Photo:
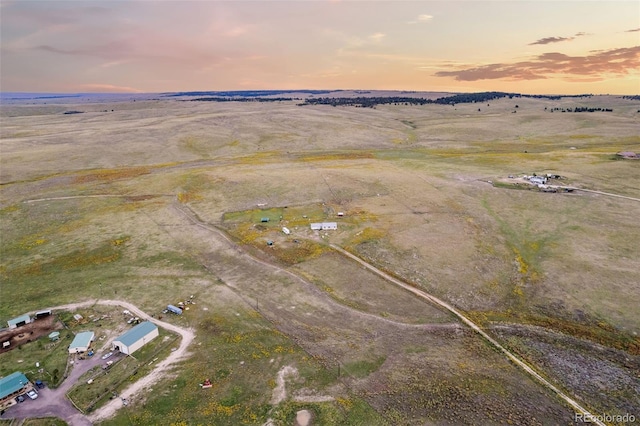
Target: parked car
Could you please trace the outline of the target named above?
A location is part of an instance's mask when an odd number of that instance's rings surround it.
[[[27,392],[27,396],[31,399],[33,400],[37,399],[38,395],[38,393],[33,389],[31,389],[31,390]]]
[[[45,386],[44,382],[40,381],[42,380],[37,380],[35,383],[35,384],[39,389],[43,389]]]
[[[104,361],[105,360],[111,357],[114,353],[113,352],[109,352],[105,354],[101,357]]]
[[[23,395],[18,395],[15,399],[17,403],[21,403],[25,400]]]

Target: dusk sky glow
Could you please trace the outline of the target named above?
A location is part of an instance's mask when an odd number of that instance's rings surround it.
[[[0,89],[4,92],[156,92],[203,90],[299,89],[364,89],[468,92],[494,90],[537,94],[566,93],[640,94],[640,2],[634,1],[372,1],[54,1],[0,1],[1,38]]]

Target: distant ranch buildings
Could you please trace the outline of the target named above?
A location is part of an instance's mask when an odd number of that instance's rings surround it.
[[[320,223],[312,223],[310,224],[311,230],[337,230],[337,222],[324,222]]]
[[[624,151],[622,152],[618,152],[616,155],[619,157],[623,159],[640,159],[640,155],[633,152],[628,151]]]

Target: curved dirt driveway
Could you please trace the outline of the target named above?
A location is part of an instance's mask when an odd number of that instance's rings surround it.
[[[193,330],[181,328],[152,317],[129,302],[117,300],[95,300],[64,305],[48,308],[54,310],[71,310],[93,305],[97,304],[101,305],[118,306],[124,307],[142,319],[148,320],[163,328],[180,334],[182,338],[179,346],[176,350],[171,352],[169,356],[157,364],[150,373],[127,388],[119,396],[129,399],[141,390],[156,382],[169,370],[172,365],[185,358],[188,354],[187,349],[195,337]],[[121,399],[114,399],[109,402],[88,416],[81,416],[85,419],[87,419],[93,423],[111,417],[122,405]]]

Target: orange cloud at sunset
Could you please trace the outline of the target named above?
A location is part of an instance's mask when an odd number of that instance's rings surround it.
[[[451,71],[440,71],[435,74],[441,77],[452,77],[460,81],[470,81],[490,79],[502,79],[529,80],[551,78],[559,76],[565,77],[590,77],[589,81],[596,81],[612,75],[626,75],[640,68],[640,46],[630,47],[592,53],[585,56],[570,56],[555,52],[541,54],[529,61],[488,65]]]

